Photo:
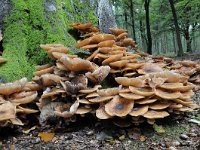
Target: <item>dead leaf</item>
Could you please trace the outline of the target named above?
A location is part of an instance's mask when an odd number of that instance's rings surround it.
[[[47,142],[51,141],[54,137],[55,135],[55,133],[52,133],[48,132],[50,133],[46,132],[41,132],[37,135],[40,137],[42,141]]]
[[[143,135],[141,135],[139,139],[142,143],[143,142],[146,140],[146,137]]]
[[[34,126],[28,129],[24,129],[22,132],[26,134],[27,134],[31,131],[35,130],[37,127],[38,126]]]

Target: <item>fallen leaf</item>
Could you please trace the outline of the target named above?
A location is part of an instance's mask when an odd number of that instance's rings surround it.
[[[162,125],[158,125],[154,124],[153,127],[156,132],[156,133],[161,134],[165,133],[165,130],[163,126]]]
[[[139,139],[142,143],[143,142],[146,140],[146,137],[143,135],[141,135]]]
[[[31,131],[35,130],[37,127],[38,126],[34,126],[28,129],[24,129],[22,132],[26,134],[27,134]]]
[[[54,138],[55,134],[56,133],[54,133],[41,132],[37,135],[41,138],[42,141],[46,142],[50,141]]]

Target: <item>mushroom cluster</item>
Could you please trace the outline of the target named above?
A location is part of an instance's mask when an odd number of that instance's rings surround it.
[[[22,124],[26,123],[26,115],[38,112],[38,110],[35,104],[35,100],[37,99],[38,93],[37,91],[38,89],[37,85],[35,85],[31,82],[27,82],[27,79],[25,78],[21,78],[23,79],[10,83],[0,84],[0,126],[5,126],[13,124],[16,125],[24,125]]]
[[[191,99],[200,81],[200,67],[197,63],[190,61],[175,61],[170,58],[149,55],[139,51],[133,39],[128,37],[127,30],[121,29],[110,29],[110,34],[101,33],[96,27],[92,27],[92,23],[81,24],[80,22],[69,25],[79,31],[81,40],[76,43],[76,48],[81,48],[92,54],[86,58],[81,58],[76,55],[69,55],[70,50],[61,44],[50,44],[40,45],[47,53],[50,58],[53,59],[53,63],[36,66],[36,70],[33,78],[31,82],[27,82],[24,78],[13,83],[0,84],[0,121],[1,125],[10,122],[14,124],[22,125],[23,124],[19,119],[23,118],[27,114],[39,111],[32,108],[32,104],[36,104],[40,112],[39,122],[43,125],[47,123],[51,120],[62,118],[68,121],[73,121],[77,115],[93,114],[99,119],[113,119],[115,124],[122,126],[127,126],[123,121],[129,120],[129,126],[131,123],[138,124],[146,121],[152,125],[156,119],[164,118],[174,113],[179,114],[188,111],[192,111],[198,107]],[[110,80],[109,87],[103,88],[103,82]]]

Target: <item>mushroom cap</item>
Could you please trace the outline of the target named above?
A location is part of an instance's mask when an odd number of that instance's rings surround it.
[[[99,46],[96,44],[88,44],[90,45],[86,45],[80,48],[91,50],[90,49],[98,48],[97,47]]]
[[[144,87],[144,81],[138,78],[132,78],[122,77],[118,77],[114,79],[116,80],[116,82],[121,85],[126,86],[143,87]]]
[[[60,82],[62,78],[60,76],[53,74],[48,74],[50,73],[41,75],[41,78],[40,78],[42,82],[42,85],[45,86],[50,86],[55,85],[59,83],[60,83]]]
[[[140,104],[148,104],[153,103],[157,101],[157,99],[150,99],[146,98],[148,99],[143,99],[135,101],[135,103]]]
[[[151,110],[147,111],[143,116],[146,118],[151,119],[156,119],[163,118],[169,116],[169,113],[165,111],[158,111]]]
[[[184,66],[189,67],[194,67],[198,64],[194,61],[188,60],[183,60],[185,61],[180,61],[179,63]]]
[[[57,48],[64,47],[64,45],[62,44],[41,44],[40,47],[45,50],[48,51],[52,48]]]
[[[119,93],[120,96],[129,100],[138,100],[144,98],[144,96],[139,95],[131,93]]]
[[[94,59],[95,57],[95,55],[96,57],[99,52],[99,49],[98,49],[92,53],[93,54],[89,56],[86,60],[90,61]]]
[[[21,104],[25,104],[29,103],[33,101],[37,98],[38,94],[36,90],[34,93],[28,96],[27,96],[20,98],[16,98],[12,100],[9,100],[12,102],[17,104],[17,105]]]
[[[23,78],[19,80],[12,83],[10,83],[0,84],[0,94],[4,95],[8,95],[18,92],[22,91],[22,90],[26,84],[27,83],[27,79],[25,78]]]
[[[168,103],[156,102],[157,103],[150,104],[149,107],[150,109],[157,110],[161,110],[166,108],[170,106],[172,104]]]
[[[109,64],[109,66],[118,68],[122,68],[122,67],[126,66],[126,64],[130,61],[128,60],[118,60],[120,61],[116,61]]]
[[[163,70],[160,66],[155,64],[150,63],[146,63],[141,67],[139,67],[141,68],[136,71],[140,74],[146,74],[153,73],[162,72]]]
[[[47,64],[43,65],[39,65],[35,66],[36,70],[38,71],[48,68],[52,66],[51,64]]]
[[[103,41],[99,43],[98,42],[98,47],[112,47],[114,45],[115,41],[113,40],[105,40],[107,41]]]
[[[173,101],[179,104],[182,104],[184,106],[190,107],[194,104],[193,101],[189,100],[185,101],[186,100],[174,99]]]
[[[105,65],[110,63],[113,62],[120,60],[120,58],[124,55],[122,54],[118,54],[114,55],[109,56],[109,58],[105,59],[102,63],[102,65]]]
[[[166,80],[166,82],[173,83],[181,82],[182,83],[186,82],[188,79],[188,77],[180,75],[180,74],[172,72],[173,71],[162,71],[164,72],[152,73],[150,74],[150,78],[151,77],[159,78],[157,77],[165,78]]]
[[[94,104],[86,99],[79,99],[79,103],[82,104]]]
[[[94,35],[92,38],[91,36],[92,40],[91,38],[91,43],[99,43],[103,41],[111,40],[115,40],[115,36],[111,34],[98,34]]]
[[[112,33],[113,34],[117,36],[125,32],[127,32],[127,30],[123,29],[113,28],[109,28],[109,29]]]
[[[122,40],[127,37],[128,37],[128,33],[127,32],[123,32],[125,33],[122,33],[116,37],[116,40],[119,41],[120,45],[119,43],[120,47],[122,44],[121,45],[122,41],[120,40]]]
[[[66,93],[66,91],[65,90],[53,88],[52,90],[51,88],[51,90],[47,92],[43,92],[43,95],[40,97],[43,99],[55,96],[56,95],[63,94],[61,93]]]
[[[117,87],[113,87],[115,88],[110,88],[97,90],[98,95],[101,96],[114,96],[119,94],[119,88]]]
[[[27,108],[23,108],[25,107],[18,106],[17,110],[18,109],[19,109],[23,112],[22,113],[26,114],[37,113],[38,111],[38,110]]]
[[[158,86],[164,89],[176,91],[188,91],[193,89],[194,87],[194,85],[193,84],[189,84],[184,86],[183,83],[164,83],[161,85]]]
[[[40,76],[44,74],[51,73],[53,73],[54,70],[54,66],[51,66],[51,67],[43,69],[44,70],[40,70],[33,73],[35,76]]]
[[[99,52],[100,52],[104,54],[107,54],[113,50],[112,47],[100,47],[98,48]]]
[[[80,107],[76,110],[75,114],[81,114],[79,115],[84,114],[91,112],[92,110],[92,108]]]
[[[102,66],[97,69],[92,73],[89,72],[85,74],[89,79],[95,83],[97,83],[102,81],[106,78],[110,71],[110,67],[108,66]]]
[[[127,63],[126,67],[128,68],[132,68],[130,69],[135,70],[139,68],[145,64],[143,62],[139,62],[137,63]]]
[[[159,97],[167,100],[171,100],[176,99],[180,97],[181,97],[181,93],[178,91],[168,91],[164,90],[166,91],[160,89],[156,89],[155,91],[155,95],[159,96]]]
[[[99,119],[108,119],[112,117],[113,116],[108,115],[105,110],[105,106],[103,105],[101,105],[96,111],[96,117]]]
[[[135,117],[140,116],[144,114],[148,111],[149,106],[147,105],[140,105],[142,106],[135,107],[134,106],[129,114],[130,115]]]
[[[31,82],[27,82],[23,89],[25,91],[38,91],[42,89],[42,86],[32,81]]]
[[[154,90],[153,92],[152,88],[148,87],[144,87],[138,88],[131,86],[129,86],[130,91],[135,94],[143,96],[150,96],[154,95]]]
[[[79,30],[86,30],[92,27],[93,23],[89,22],[84,24],[80,23],[77,23],[69,24],[69,26]]]
[[[184,106],[181,104],[173,103],[175,104],[172,104],[168,107],[174,109],[178,108],[182,108]]]
[[[87,100],[90,102],[95,103],[99,103],[107,101],[113,98],[113,96],[106,96],[102,97],[98,97],[90,99]]]
[[[181,97],[180,95],[179,99],[184,100],[189,100],[194,94],[195,93],[191,90],[185,92],[181,92]]]
[[[93,98],[101,96],[96,92],[92,92],[94,93],[90,93],[84,98]]]
[[[16,106],[10,102],[8,101],[4,102],[6,103],[0,104],[0,121],[4,121],[9,119],[13,119],[17,117],[15,116],[16,114]]]
[[[125,116],[130,113],[132,109],[134,104],[133,101],[130,101],[121,97],[117,95],[118,96],[116,96],[109,102],[105,105],[105,109],[106,113],[110,115],[111,116],[117,116],[121,117]]]
[[[72,59],[67,56],[62,56],[60,59],[61,62],[65,65],[68,70],[76,72],[83,71],[92,71],[94,69],[92,63],[90,61],[79,58],[74,58]]]

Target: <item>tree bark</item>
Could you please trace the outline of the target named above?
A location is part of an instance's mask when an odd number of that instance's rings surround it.
[[[183,55],[183,51],[181,39],[180,32],[178,24],[177,14],[176,13],[176,9],[175,9],[173,0],[169,0],[170,5],[172,12],[174,23],[176,34],[177,43],[178,47],[178,56],[182,56]]]
[[[147,42],[145,34],[145,31],[142,20],[139,21],[140,27],[140,33],[142,42],[142,46],[146,53],[147,51],[146,52],[147,48]]]
[[[133,1],[131,0],[130,3],[130,5],[131,3],[130,8],[131,17],[132,25],[133,39],[136,41],[135,27],[135,22],[134,18],[135,20],[134,15],[134,10]]]
[[[144,6],[146,14],[146,23],[147,37],[147,53],[152,54],[152,40],[150,26],[150,21],[149,12],[149,8],[150,0],[145,0]]]

